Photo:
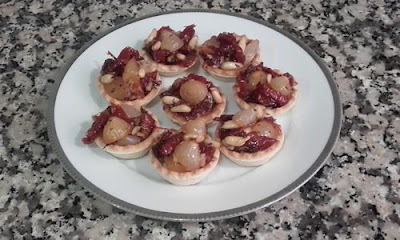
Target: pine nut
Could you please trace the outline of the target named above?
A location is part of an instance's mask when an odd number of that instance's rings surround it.
[[[218,104],[223,102],[223,98],[221,96],[219,92],[216,88],[212,88],[211,91],[214,101]]]
[[[111,74],[106,74],[101,77],[101,81],[102,83],[106,83],[107,84],[112,82],[113,80],[113,75]]]
[[[146,73],[144,69],[142,68],[140,68],[138,72],[138,74],[140,78],[144,78]]]
[[[221,66],[222,69],[228,70],[232,70],[237,69],[243,67],[243,64],[237,62],[233,62],[229,61],[228,62],[224,62]]]
[[[240,127],[232,120],[228,120],[230,121],[226,121],[221,127],[221,128],[226,129],[232,129]]]
[[[267,83],[270,83],[272,79],[272,75],[271,74],[267,74]]]
[[[225,138],[224,137],[223,143],[226,145],[237,147],[244,145],[246,143],[247,139],[242,137],[234,136],[229,136]]]
[[[171,111],[174,112],[180,112],[184,113],[187,112],[191,112],[191,108],[187,105],[183,104],[181,105],[179,105],[171,108]]]
[[[186,59],[186,56],[184,54],[180,53],[179,52],[176,56],[178,59],[182,61]]]
[[[157,41],[152,47],[152,51],[155,51],[159,50],[161,46],[161,42],[159,41]]]
[[[198,36],[197,38],[197,36],[193,36],[191,40],[189,41],[188,46],[192,49],[194,49],[196,47],[197,43]]]
[[[155,29],[153,29],[151,33],[149,35],[146,40],[147,42],[151,42],[156,36],[157,34],[157,30]]]
[[[244,36],[241,36],[238,44],[239,46],[242,50],[244,52],[246,47],[247,39],[246,35],[242,35]]]
[[[132,135],[133,135],[137,134],[140,130],[141,127],[140,126],[136,126],[132,129],[131,134]]]
[[[251,132],[251,128],[245,128],[242,130],[246,133],[250,133]]]
[[[260,106],[256,106],[255,109],[257,117],[258,118],[262,118],[264,114],[263,110]]]
[[[168,105],[172,104],[179,103],[180,99],[176,97],[172,96],[164,96],[162,99],[162,101],[166,104],[170,104]]]

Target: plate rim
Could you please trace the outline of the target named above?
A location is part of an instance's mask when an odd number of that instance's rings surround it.
[[[107,202],[116,207],[138,215],[161,220],[194,222],[195,221],[208,221],[225,219],[243,215],[268,206],[278,201],[287,196],[302,186],[317,173],[317,172],[324,164],[327,158],[331,153],[340,133],[342,114],[342,107],[337,87],[329,70],[323,61],[311,48],[288,32],[264,20],[257,19],[251,16],[219,10],[203,9],[181,9],[177,10],[156,13],[130,19],[107,30],[101,33],[85,44],[73,55],[55,75],[55,81],[51,88],[48,100],[47,129],[50,142],[53,149],[56,153],[63,167],[70,176],[86,190],[92,193],[97,197]],[[239,207],[226,210],[196,214],[189,214],[158,211],[145,208],[129,203],[109,194],[97,187],[83,176],[73,165],[66,156],[61,146],[56,133],[54,113],[55,109],[55,102],[59,88],[66,74],[71,66],[82,53],[97,41],[106,35],[116,30],[129,24],[153,17],[162,15],[195,12],[219,14],[232,16],[242,18],[258,23],[276,31],[293,41],[307,52],[319,66],[328,81],[333,98],[334,108],[334,120],[329,138],[322,151],[313,164],[298,178],[289,185],[270,196],[253,203]]]

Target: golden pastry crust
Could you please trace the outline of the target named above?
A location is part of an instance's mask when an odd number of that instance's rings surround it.
[[[244,69],[251,64],[254,65],[259,64],[261,61],[261,56],[258,52],[251,62],[247,64],[242,67],[235,69],[229,70],[218,68],[213,67],[208,65],[201,59],[201,65],[203,69],[215,77],[221,80],[228,81],[233,81],[236,76]]]
[[[233,87],[233,92],[234,98],[242,110],[243,109],[252,109],[261,108],[264,113],[264,114],[273,116],[279,114],[289,111],[295,104],[297,100],[298,90],[297,85],[293,86],[292,87],[292,93],[291,93],[289,101],[283,106],[278,108],[269,108],[263,105],[255,103],[248,103],[238,96],[238,87],[234,86]]]
[[[160,133],[160,129],[159,131],[160,124],[156,116],[149,112],[148,112],[152,117],[155,121],[155,127],[152,133],[143,141],[137,144],[133,145],[122,146],[113,144],[106,145],[103,140],[101,136],[96,138],[95,141],[96,144],[105,151],[118,158],[123,159],[132,159],[139,158],[146,154],[149,150],[152,145],[156,140]]]
[[[218,87],[214,87],[217,88],[223,100],[221,103],[216,103],[211,111],[205,115],[197,118],[195,119],[199,119],[203,121],[207,124],[211,122],[217,117],[222,116],[220,115],[224,112],[226,105],[226,97]],[[174,122],[180,125],[184,124],[188,121],[185,117],[181,116],[177,113],[172,112],[169,107],[164,109],[164,110],[168,118],[172,120]],[[164,102],[163,105],[167,105]]]
[[[116,99],[112,97],[106,92],[103,83],[100,81],[101,77],[100,75],[97,79],[97,87],[99,92],[107,102],[117,105],[125,104],[134,107],[139,108],[146,105],[156,97],[159,93],[161,89],[161,86],[155,86],[147,95],[142,98],[134,100],[128,101],[123,101]],[[157,74],[157,75],[157,79],[159,82],[160,78],[159,74]]]
[[[184,186],[196,184],[205,178],[217,165],[219,161],[220,153],[219,149],[215,147],[215,151],[211,161],[201,168],[194,171],[181,173],[179,172],[172,171],[162,165],[159,161],[154,155],[151,149],[149,155],[150,162],[163,178],[173,184],[178,185]]]
[[[220,144],[220,151],[228,158],[237,164],[243,166],[259,166],[264,164],[270,160],[281,148],[283,144],[284,138],[283,131],[280,131],[280,134],[275,138],[277,141],[267,149],[253,153],[242,153],[230,150],[222,143],[218,133],[221,126],[221,124],[219,124],[216,129],[215,134],[215,138]]]
[[[184,72],[195,65],[198,61],[198,56],[196,56],[196,58],[190,66],[186,67],[179,65],[169,65],[158,63],[157,63],[151,58],[147,52],[143,51],[142,55],[144,59],[152,63],[156,68],[160,75],[169,77],[178,75]]]

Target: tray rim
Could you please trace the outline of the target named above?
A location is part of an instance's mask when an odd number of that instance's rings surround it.
[[[302,186],[313,177],[324,164],[327,158],[331,153],[340,133],[342,114],[342,107],[337,87],[329,70],[323,61],[311,48],[288,32],[266,21],[257,19],[251,16],[228,12],[224,10],[198,9],[182,9],[151,14],[125,21],[101,33],[85,44],[65,63],[63,68],[58,71],[55,76],[55,81],[51,88],[48,100],[47,129],[50,142],[53,149],[56,153],[63,167],[70,176],[86,190],[92,193],[97,197],[120,209],[142,216],[162,220],[177,221],[184,222],[207,221],[226,219],[246,214],[268,206],[278,201],[287,196]],[[189,12],[212,13],[232,16],[246,19],[258,23],[274,30],[282,34],[293,41],[307,52],[316,62],[324,74],[328,81],[333,96],[334,104],[334,120],[329,138],[325,146],[319,156],[307,171],[289,185],[276,193],[268,197],[251,204],[227,210],[196,214],[186,214],[158,211],[145,208],[132,204],[117,198],[105,192],[86,179],[73,165],[66,156],[61,146],[56,133],[54,114],[55,102],[59,88],[66,74],[71,66],[80,55],[88,48],[104,36],[120,28],[132,23],[156,16],[179,13],[187,13]]]

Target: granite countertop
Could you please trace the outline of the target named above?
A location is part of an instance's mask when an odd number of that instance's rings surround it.
[[[272,2],[247,0],[242,2],[218,0],[212,1],[135,1],[131,3],[121,0],[99,2],[73,1],[19,1],[13,0],[0,2],[0,77],[0,134],[0,239],[233,239],[257,238],[262,239],[385,239],[400,239],[400,117],[400,69],[400,5],[398,1],[304,1]],[[80,47],[94,36],[125,20],[142,15],[179,8],[202,8],[223,9],[253,16],[271,23],[290,32],[313,48],[329,67],[339,88],[344,112],[343,127],[336,147],[324,166],[306,185],[272,206],[243,216],[221,221],[193,223],[179,223],[154,220],[134,215],[112,207],[87,192],[64,171],[50,145],[46,129],[47,97],[56,72]]]

